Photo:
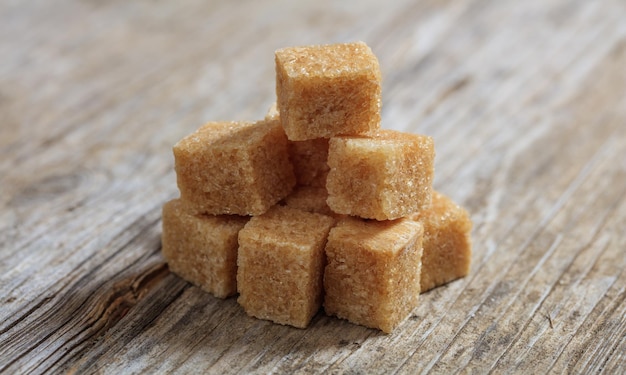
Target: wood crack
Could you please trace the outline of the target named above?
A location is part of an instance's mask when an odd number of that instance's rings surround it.
[[[87,324],[78,332],[66,340],[67,344],[77,340],[71,346],[62,348],[66,352],[57,357],[55,361],[44,370],[46,372],[51,370],[68,355],[79,356],[90,349],[95,342],[123,319],[129,312],[133,308],[162,280],[170,273],[166,263],[161,263],[153,266],[132,279],[122,281],[114,286],[108,297],[106,298],[90,311],[99,311],[98,315],[92,322]],[[48,355],[42,362],[45,362],[56,355],[60,348]],[[74,352],[75,349],[80,347],[80,351]],[[83,336],[84,331],[89,333]]]
[[[126,332],[117,330],[111,339],[116,343],[117,351],[123,349],[124,345],[119,343],[118,340],[127,341],[140,333],[145,331],[146,328],[151,326],[156,320],[162,317],[161,314],[164,311],[182,296],[186,290],[190,288],[192,284],[184,283],[175,293],[171,298],[168,298],[166,303],[159,306],[159,311],[152,310],[148,320],[138,319],[140,324],[134,324],[130,327],[127,327],[128,332],[136,335],[126,336]],[[111,353],[112,348],[104,348],[104,350],[100,350],[94,355],[89,355],[84,357],[73,364],[70,363],[70,358],[66,358],[65,363],[57,367],[67,368],[69,373],[89,373],[102,371],[102,365],[98,365],[99,359],[105,355],[114,356],[114,353]],[[83,350],[79,353],[72,353],[72,358],[82,356]],[[56,364],[48,367],[48,369],[52,369]],[[101,334],[95,341],[104,336]],[[128,314],[133,314],[130,310]],[[123,337],[127,337],[125,340]]]
[[[96,322],[102,317],[106,315],[107,319],[104,326],[98,327],[97,331],[104,328],[105,332],[120,321],[132,306],[136,304],[133,299],[126,295],[128,292],[138,294],[145,285],[151,286],[150,279],[140,275],[129,281],[123,280],[114,285],[113,290],[109,293],[104,306],[96,301],[96,306],[90,311],[101,311],[100,315],[93,321]],[[121,244],[108,256],[93,269],[91,273],[95,273],[114,259],[133,242],[137,240],[146,229],[152,227],[160,221],[160,215],[145,225],[144,221],[147,216],[160,213],[160,206],[149,211],[135,220],[124,232],[132,232],[135,228],[136,232],[131,237]],[[65,329],[75,317],[76,313],[86,308],[95,297],[84,299],[78,306],[67,312],[65,319],[56,329],[52,330],[21,352],[10,362],[0,369],[1,373],[36,348],[41,348],[42,344],[49,340],[52,336],[57,335]],[[79,292],[84,285],[88,284],[91,278],[90,274],[85,274],[63,294],[71,296]],[[72,304],[72,298],[68,299],[60,299],[59,303],[51,307],[48,311],[64,311],[63,305]],[[116,273],[113,278],[139,262],[142,258],[137,258],[133,262]],[[67,342],[73,340],[87,329],[91,323],[87,323],[80,331],[71,336]],[[84,259],[75,269],[79,269],[91,259]],[[25,314],[18,319],[21,323],[31,314]],[[29,313],[34,313],[38,309],[31,309]],[[98,288],[102,287],[107,281],[103,281]],[[64,288],[56,292],[57,296]],[[86,321],[90,320],[88,312]],[[51,355],[57,352],[60,348],[54,351]],[[48,301],[55,297],[49,297]],[[11,325],[13,327],[20,322]],[[42,325],[38,321],[37,326]],[[71,280],[65,284],[69,285]]]
[[[85,258],[65,277],[67,280],[62,287],[58,289],[55,293],[58,294],[64,290],[68,285],[73,284],[64,294],[71,294],[77,291],[80,286],[84,284],[92,277],[88,274],[83,275],[77,282],[73,283],[76,276],[71,276],[86,264],[92,260],[89,258]],[[106,265],[130,244],[138,238],[145,229],[153,226],[160,221],[160,216],[147,225],[143,225],[137,228],[137,233],[121,245],[93,269],[92,272],[96,272]],[[160,212],[160,207],[157,207],[137,219],[125,230],[116,237],[123,236],[124,232],[130,232],[133,228],[138,226],[145,217],[152,213]],[[21,322],[33,312],[37,309],[33,309],[18,318]],[[7,329],[0,332],[0,335],[9,330]],[[11,327],[15,326],[18,322],[16,324],[10,323]],[[77,309],[82,308],[82,303]],[[55,297],[51,297],[47,299],[50,300]],[[9,294],[13,293],[13,290],[9,293]],[[118,271],[123,273],[123,270]]]

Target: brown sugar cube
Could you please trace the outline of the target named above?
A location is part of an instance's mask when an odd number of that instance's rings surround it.
[[[423,226],[418,222],[405,218],[393,221],[368,221],[351,217],[342,219],[330,232],[326,248],[327,262],[324,278],[325,295],[324,306],[326,313],[346,319],[354,323],[378,329],[389,333],[407,317],[417,304],[420,288],[419,279],[421,264]]]
[[[340,134],[364,134],[380,127],[381,92],[381,73],[377,59],[369,47],[363,41],[353,43],[294,47],[277,50],[275,54],[276,68],[276,87],[278,107],[282,124],[289,139],[297,141],[319,138],[328,138]]]
[[[293,166],[297,185],[325,187],[327,175],[329,170],[327,162],[328,152],[328,139],[324,138],[318,138],[304,141],[289,141],[288,145],[290,160]],[[275,102],[267,113],[265,119],[279,119],[279,113]]]
[[[162,251],[171,271],[188,281],[219,298],[225,298],[236,293],[236,281],[238,233],[249,219],[246,217],[231,215],[212,216],[190,214],[179,199],[175,199],[166,203],[163,207],[162,214]]]
[[[336,214],[331,211],[326,202],[328,194],[324,187],[301,186],[295,188],[294,191],[283,200],[285,205],[289,207],[309,212],[322,214],[330,216],[335,216]]]
[[[329,144],[329,140],[324,138],[320,138],[304,141],[289,141],[288,146],[290,159],[294,168],[296,179],[298,185],[325,187],[328,173],[330,169],[327,163]]]
[[[408,216],[428,207],[431,201],[434,170],[434,144],[431,137],[389,130],[381,130],[371,136],[339,136],[330,139],[328,162],[330,169],[327,179],[328,205],[334,212],[344,214],[379,220],[389,220]]]
[[[432,204],[430,208],[417,214],[413,218],[424,225],[424,235],[421,278],[421,291],[423,292],[465,276],[469,273],[472,249],[470,233],[472,228],[472,222],[466,210],[454,203],[451,199],[440,193],[433,191]]]
[[[173,148],[178,186],[181,193],[181,199],[193,210],[199,213],[216,214],[260,215],[290,193],[295,183],[292,165],[289,161],[286,137],[282,128],[277,120],[253,122],[210,122],[177,143]]]
[[[275,206],[263,215],[252,218],[239,234],[238,272],[237,277],[239,296],[238,300],[248,315],[282,324],[305,328],[321,306],[323,269],[325,260],[324,249],[328,233],[334,222],[332,218],[287,207]]]

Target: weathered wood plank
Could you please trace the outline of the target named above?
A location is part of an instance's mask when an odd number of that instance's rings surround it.
[[[621,1],[413,1],[342,3],[290,2],[110,2],[70,1],[0,2],[0,179],[0,373],[86,372],[115,373],[172,372],[271,373],[562,372],[626,372],[626,267],[624,225],[626,221],[626,61],[626,4]],[[388,335],[319,314],[305,331],[248,318],[233,298],[224,301],[213,298],[169,273],[160,254],[160,205],[177,194],[170,146],[208,119],[260,119],[274,98],[273,50],[286,45],[355,40],[366,40],[378,55],[383,69],[383,127],[433,135],[437,148],[435,186],[469,208],[475,223],[473,269],[468,277],[422,295],[420,305],[398,331]]]

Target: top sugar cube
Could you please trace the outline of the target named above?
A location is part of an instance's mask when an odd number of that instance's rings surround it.
[[[277,80],[276,85],[278,107],[282,124],[289,140],[305,140],[319,138],[329,138],[336,135],[352,135],[365,134],[380,127],[381,92],[381,73],[377,59],[369,47],[363,42],[352,43],[288,48],[277,50],[275,54]]]

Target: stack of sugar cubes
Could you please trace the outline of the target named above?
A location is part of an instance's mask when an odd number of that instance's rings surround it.
[[[304,329],[322,306],[327,314],[390,333],[415,309],[420,293],[466,275],[469,271],[471,252],[471,222],[466,211],[432,188],[434,156],[433,139],[427,136],[380,129],[381,91],[381,72],[376,57],[364,42],[285,48],[275,52],[277,102],[261,122],[210,122],[174,145],[175,166],[180,197],[165,204],[163,208],[162,250],[171,271],[219,298],[239,294],[238,301],[248,315]]]

